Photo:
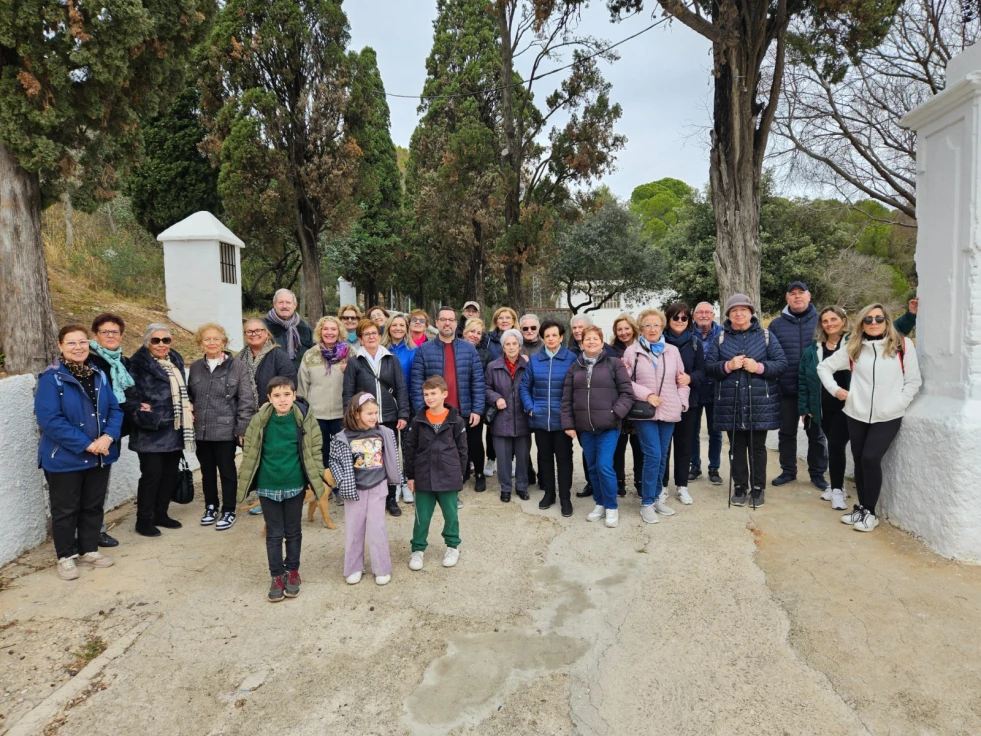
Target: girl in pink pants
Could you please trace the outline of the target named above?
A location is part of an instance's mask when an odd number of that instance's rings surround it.
[[[376,585],[385,585],[390,581],[392,568],[385,518],[386,504],[389,484],[398,484],[400,477],[394,432],[378,423],[379,408],[375,397],[365,391],[353,396],[346,408],[342,422],[343,430],[333,437],[330,446],[330,467],[344,502],[345,532],[345,551],[344,574],[347,583],[353,585],[361,581],[364,570],[364,546],[367,538]]]

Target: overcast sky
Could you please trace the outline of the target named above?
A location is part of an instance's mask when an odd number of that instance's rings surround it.
[[[677,23],[658,27],[617,48],[622,58],[613,64],[601,63],[605,76],[612,84],[612,99],[623,106],[623,115],[617,129],[628,137],[627,147],[617,156],[617,170],[604,180],[617,194],[626,198],[637,185],[668,176],[678,178],[699,189],[708,181],[708,132],[711,99],[710,44],[692,31]],[[419,95],[425,78],[425,60],[430,51],[436,0],[348,0],[344,6],[350,22],[353,49],[369,46],[375,48],[387,93]],[[594,0],[583,14],[581,31],[616,43],[651,24],[650,12],[615,24],[610,22],[604,0]],[[416,124],[418,100],[388,98],[392,117],[392,137],[396,144],[407,147]],[[546,96],[539,91],[538,100]]]

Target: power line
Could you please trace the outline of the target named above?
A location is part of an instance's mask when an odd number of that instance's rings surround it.
[[[469,92],[444,95],[408,95],[383,92],[386,97],[402,99],[422,100],[453,99],[473,96],[502,91],[506,89],[524,86],[529,80],[520,80],[519,82],[493,87],[489,87]],[[623,44],[640,36],[667,21],[669,17],[664,17],[638,32],[604,48],[598,50],[582,58],[565,65],[536,76],[535,80],[554,75],[605,53]]]

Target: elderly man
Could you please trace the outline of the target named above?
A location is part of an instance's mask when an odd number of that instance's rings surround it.
[[[284,349],[298,371],[304,353],[315,344],[312,328],[296,312],[298,302],[296,297],[292,291],[284,288],[276,291],[273,298],[273,307],[263,320],[270,334],[278,345]]]
[[[533,314],[526,314],[520,318],[519,322],[520,328],[523,338],[523,344],[521,350],[521,354],[529,358],[539,352],[545,346],[539,334],[540,326],[540,321],[537,315]]]
[[[577,358],[582,352],[581,341],[585,328],[594,324],[594,322],[590,316],[583,314],[578,314],[573,316],[570,322],[570,326],[571,336],[569,342],[568,348]],[[606,356],[619,358],[612,346],[607,343],[604,343],[603,351]]]
[[[769,324],[769,331],[779,342],[787,361],[787,369],[778,379],[780,398],[779,460],[782,473],[772,481],[772,485],[778,486],[797,480],[797,440],[800,417],[798,410],[798,368],[805,349],[812,344],[819,316],[811,301],[811,295],[806,284],[801,281],[794,281],[788,285],[786,292],[786,306],[780,315]],[[808,440],[807,462],[811,483],[823,491],[828,487],[824,475],[828,467],[827,441],[818,422],[810,422],[805,426]]]
[[[694,481],[701,475],[700,439],[701,415],[705,412],[709,438],[708,457],[708,478],[713,485],[721,485],[723,481],[720,475],[722,443],[722,430],[714,430],[714,413],[715,381],[707,377],[699,390],[698,406],[694,409],[696,413],[693,431],[694,435],[690,465],[689,480]],[[693,312],[695,327],[695,334],[702,342],[704,354],[707,354],[712,342],[717,341],[722,329],[715,321],[715,311],[713,306],[707,302],[700,302]]]

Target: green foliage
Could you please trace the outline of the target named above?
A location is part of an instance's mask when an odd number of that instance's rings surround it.
[[[168,0],[164,2],[137,2],[133,0],[106,0],[96,3],[43,0],[0,0],[0,139],[27,171],[41,173],[46,201],[52,201],[70,180],[74,184],[73,201],[78,208],[94,209],[97,202],[111,198],[115,172],[138,148],[141,121],[157,115],[183,86],[185,56],[207,30],[215,5],[214,0]]]
[[[662,288],[666,285],[664,253],[647,243],[641,233],[640,221],[627,207],[612,198],[604,197],[597,202],[597,209],[587,213],[574,225],[563,227],[557,235],[557,253],[549,269],[550,276],[559,284],[567,296],[569,307],[573,314],[594,311],[602,307],[607,300],[623,295],[629,298],[642,296]]]
[[[198,118],[199,91],[194,85],[186,88],[166,113],[145,126],[143,133],[143,158],[130,174],[128,188],[134,214],[138,222],[149,232],[158,234],[175,223],[201,209],[220,214],[221,206],[217,188],[217,173],[197,147],[207,135]]]
[[[638,186],[631,192],[630,209],[641,218],[644,234],[652,242],[657,242],[664,236],[669,228],[678,222],[677,209],[692,201],[693,189],[682,181],[671,178],[665,178]]]

